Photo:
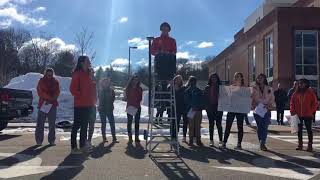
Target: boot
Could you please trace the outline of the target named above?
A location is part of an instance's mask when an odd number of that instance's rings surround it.
[[[139,136],[135,136],[135,141],[136,143],[140,143],[140,141]]]
[[[313,149],[312,144],[308,144],[307,152],[308,151],[309,152],[313,152]]]
[[[268,151],[267,146],[266,148],[265,144],[261,144],[260,147],[261,150],[264,151]]]
[[[203,143],[202,143],[200,138],[197,138],[197,140],[196,144],[199,146],[203,146]]]
[[[303,150],[303,143],[301,142],[299,142],[298,147],[295,149],[299,151]]]
[[[131,133],[129,136],[128,134],[129,139],[128,143],[132,143],[133,141]]]
[[[193,146],[193,139],[192,136],[189,140],[189,146]]]

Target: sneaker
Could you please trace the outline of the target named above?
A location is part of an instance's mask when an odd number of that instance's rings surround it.
[[[212,147],[214,147],[214,141],[212,140],[210,140],[209,146]]]
[[[182,140],[183,143],[187,143],[186,137],[183,137]]]
[[[115,137],[112,142],[115,143],[119,143],[119,142]]]
[[[264,151],[268,151],[267,147],[263,144],[261,144],[260,147],[261,150]]]
[[[71,150],[71,154],[78,155],[78,154],[82,154],[82,150],[81,152],[78,148],[75,148]]]
[[[235,148],[235,150],[242,150],[242,148],[241,144],[238,144]]]
[[[49,143],[49,146],[55,146],[57,145],[53,142]]]
[[[200,140],[196,142],[197,145],[202,147],[203,146],[204,146],[202,142]]]
[[[107,136],[102,136],[103,142],[106,142],[107,144],[108,141],[106,137]]]
[[[221,147],[223,143],[222,141],[219,141],[219,147]]]
[[[193,146],[194,144],[193,143],[193,139],[190,139],[189,142],[189,146]]]
[[[313,150],[312,146],[308,146],[307,151],[309,152],[313,152]]]
[[[136,140],[135,138],[135,143],[140,143],[140,139],[138,137]]]
[[[222,149],[226,149],[226,143],[224,142],[223,141],[220,147]]]
[[[303,147],[301,146],[299,146],[295,149],[298,151],[302,151],[303,149]]]
[[[36,143],[36,146],[42,146],[42,143]]]

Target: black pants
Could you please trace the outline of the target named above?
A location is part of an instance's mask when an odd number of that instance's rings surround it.
[[[86,146],[87,136],[88,123],[90,118],[90,114],[92,110],[92,107],[82,107],[80,108],[74,108],[74,121],[71,133],[71,147],[72,149],[77,148],[77,133],[80,128],[80,148],[82,148]]]
[[[177,113],[177,122],[178,128],[177,130],[179,133],[180,129],[180,123],[182,117],[183,120],[183,137],[186,137],[187,132],[188,122],[187,114],[183,113]],[[176,138],[176,126],[174,121],[171,121],[171,136],[172,138]]]
[[[300,146],[304,145],[303,144],[303,123],[304,123],[307,130],[308,136],[308,145],[312,145],[313,144],[313,140],[312,123],[312,118],[299,117],[300,121],[300,123],[298,125],[299,128],[298,133],[298,141]]]
[[[158,75],[158,80],[172,80],[176,72],[176,56],[173,54],[160,53],[155,56],[155,71]]]
[[[223,112],[219,111],[215,112],[211,111],[207,111],[206,110],[209,121],[209,128],[210,138],[211,142],[213,140],[214,132],[214,126],[215,122],[218,130],[219,137],[219,141],[223,141],[222,138],[223,138],[222,125],[222,120]]]
[[[138,139],[139,139],[139,126],[140,122],[141,108],[139,108],[135,116],[134,117],[131,115],[127,114],[128,121],[127,124],[128,136],[131,137],[132,137],[132,122],[134,118],[135,124],[135,138]]]
[[[316,121],[316,112],[314,112],[313,115],[313,123],[317,122]]]
[[[246,123],[246,125],[250,125],[250,123],[248,119],[248,114],[245,114],[244,119]]]
[[[236,113],[228,112],[227,116],[225,132],[224,137],[224,142],[227,143],[228,137],[229,137],[232,125],[235,118],[237,119],[238,135],[238,144],[241,144],[243,137],[243,123],[245,114],[240,113]]]
[[[277,121],[279,124],[280,122],[282,126],[283,123],[284,115],[284,110],[280,109],[277,109]]]

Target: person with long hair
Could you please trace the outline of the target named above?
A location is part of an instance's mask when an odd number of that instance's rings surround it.
[[[72,78],[70,86],[70,91],[74,98],[74,121],[71,133],[71,149],[73,154],[86,153],[91,151],[86,145],[87,140],[87,136],[88,124],[92,114],[92,110],[96,105],[96,99],[97,101],[96,92],[96,83],[90,74],[90,70],[91,64],[88,56],[80,56],[78,59],[77,64],[72,74]],[[78,149],[77,144],[77,133],[80,128],[80,150]]]
[[[217,73],[216,73],[209,75],[209,79],[207,85],[204,90],[205,107],[209,121],[209,125],[210,143],[209,145],[212,147],[214,146],[214,141],[213,137],[214,133],[214,126],[215,122],[218,130],[219,138],[219,146],[223,145],[222,144],[223,139],[222,124],[222,119],[223,113],[222,111],[218,111],[218,107],[219,89],[220,84],[221,86],[221,81]]]
[[[201,128],[202,116],[202,112],[204,105],[203,94],[202,90],[197,87],[197,80],[194,76],[190,76],[188,82],[188,87],[185,92],[184,97],[188,111],[189,117],[188,115],[189,123],[189,145],[193,147],[194,139],[195,137],[196,139],[196,144],[199,146],[203,146],[203,144],[201,141]]]
[[[243,137],[243,125],[246,114],[242,113],[230,112],[227,113],[226,125],[225,129],[224,138],[221,148],[226,148],[226,144],[228,140],[233,122],[235,118],[237,119],[238,137],[238,142],[236,147],[234,148],[240,150],[242,149],[242,145],[241,145]],[[244,77],[242,73],[238,72],[237,71],[234,75],[234,78],[232,86],[244,87]]]
[[[136,111],[135,115],[127,113],[127,120],[128,118],[127,127],[129,140],[129,144],[133,142],[132,137],[132,122],[134,118],[135,124],[135,141],[136,143],[140,143],[139,134],[139,129],[141,110],[141,105],[143,91],[141,87],[140,86],[140,82],[139,77],[135,75],[129,81],[127,86],[125,90],[125,95],[127,102],[127,109],[131,107],[135,109]]]
[[[98,109],[101,121],[101,129],[103,142],[108,142],[106,136],[106,121],[107,117],[110,125],[113,141],[111,142],[115,143],[119,143],[116,137],[115,126],[114,113],[113,115],[115,96],[115,92],[111,87],[111,81],[110,77],[109,77],[102,79],[100,82],[100,87],[98,95],[99,99],[99,104]]]
[[[177,131],[178,133],[180,129],[180,125],[181,117],[183,120],[183,142],[186,142],[187,124],[188,126],[187,112],[185,107],[184,96],[186,88],[183,84],[183,79],[181,75],[178,75],[174,77],[173,82],[175,94],[176,106],[177,127]],[[171,121],[171,137],[174,139],[176,139],[176,126],[174,121]],[[173,108],[172,108],[173,110],[175,109]]]
[[[55,145],[55,126],[56,118],[58,103],[57,99],[58,99],[60,93],[60,89],[58,80],[54,77],[54,70],[50,68],[47,68],[44,73],[44,77],[39,80],[37,88],[37,92],[39,97],[37,123],[35,133],[35,138],[37,145],[42,145],[43,140],[44,136],[44,126],[46,119],[47,117],[48,119],[49,128],[48,141],[51,146]],[[46,106],[44,105],[50,105],[51,107],[49,111],[48,112],[44,112],[41,110],[42,106]]]
[[[307,130],[308,136],[308,146],[307,151],[312,152],[313,150],[313,146],[312,148],[313,141],[312,122],[314,114],[313,114],[316,110],[318,106],[318,103],[317,98],[314,92],[310,87],[310,85],[309,80],[305,79],[300,79],[298,83],[298,87],[297,90],[292,96],[290,103],[290,111],[292,116],[297,115],[299,118],[300,122],[298,125],[298,146],[295,150],[302,150],[303,148],[303,125],[304,123]]]
[[[267,151],[268,150],[265,144],[266,144],[268,132],[268,127],[270,123],[271,115],[271,110],[275,109],[275,99],[272,87],[271,88],[268,84],[267,78],[265,74],[259,74],[256,79],[256,84],[253,88],[252,93],[252,107],[255,111],[254,116],[257,126],[257,133],[260,145],[260,149],[263,151]],[[267,111],[263,117],[261,117],[261,114],[256,113],[257,108],[263,108]]]

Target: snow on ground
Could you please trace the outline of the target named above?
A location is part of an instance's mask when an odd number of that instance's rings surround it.
[[[33,105],[35,110],[31,116],[27,120],[23,119],[24,122],[35,122],[37,115],[37,106],[39,98],[37,94],[36,89],[38,82],[42,75],[38,73],[28,73],[28,74],[13,78],[10,82],[6,87],[7,88],[19,89],[32,91],[33,95]],[[71,78],[69,77],[64,77],[56,76],[56,77],[60,83],[60,87],[61,91],[60,95],[58,99],[59,105],[57,113],[57,121],[66,120],[73,120],[73,96],[70,94],[69,89]],[[114,104],[115,108],[114,113],[115,117],[115,121],[119,123],[122,122],[127,122],[127,116],[125,112],[126,106],[126,102],[120,100],[116,100]],[[148,122],[148,91],[144,91],[142,103],[141,122]],[[272,124],[276,124],[276,112],[272,112]],[[248,116],[250,122],[255,123],[252,111]],[[316,120],[320,123],[320,112],[318,111],[316,116]],[[203,117],[204,121],[207,121],[207,116],[205,111],[203,111]],[[285,111],[285,115],[290,115],[290,111]],[[97,114],[97,121],[101,120],[97,112]],[[224,113],[223,119],[226,120],[226,113]],[[287,125],[287,120],[285,117],[284,121]],[[121,92],[121,91],[117,86],[117,91]]]

